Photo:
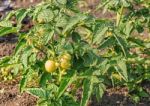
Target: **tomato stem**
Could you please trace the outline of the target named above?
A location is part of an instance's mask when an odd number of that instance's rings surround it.
[[[61,82],[62,77],[62,73],[60,68],[59,70],[58,81],[59,82]]]

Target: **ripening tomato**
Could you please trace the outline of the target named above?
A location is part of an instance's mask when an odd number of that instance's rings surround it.
[[[69,69],[71,65],[69,60],[62,58],[61,61],[60,65],[62,69]]]
[[[55,71],[57,68],[55,61],[51,60],[47,60],[45,64],[45,67],[46,71],[50,73]]]
[[[71,59],[71,55],[67,53],[63,55],[62,58],[67,60],[70,61]]]

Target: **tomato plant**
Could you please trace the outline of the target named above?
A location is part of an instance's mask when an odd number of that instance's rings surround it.
[[[130,92],[134,94],[133,99],[138,102],[138,97],[148,97],[149,95],[139,84],[150,79],[150,53],[149,38],[146,40],[141,39],[138,35],[134,35],[138,33],[139,35],[150,30],[150,5],[149,1],[137,0],[129,1],[131,0],[103,0],[97,7],[95,11],[99,11],[99,9],[103,9],[105,11],[113,11],[115,18],[112,19],[108,18],[103,19],[101,18],[97,18],[86,12],[82,12],[76,6],[80,0],[76,0],[72,1],[68,0],[47,0],[34,7],[26,9],[20,9],[9,13],[0,23],[0,37],[10,33],[15,33],[18,37],[18,43],[13,54],[9,57],[5,57],[0,60],[0,67],[10,66],[15,68],[18,71],[20,67],[24,67],[20,71],[23,79],[20,82],[20,92],[26,91],[38,97],[38,105],[55,106],[86,106],[92,95],[96,96],[98,100],[102,97],[107,86],[113,85],[114,86],[127,86]],[[32,28],[24,32],[21,31],[22,25],[22,21],[28,16],[34,24]],[[38,84],[31,87],[27,85],[31,79],[36,80],[35,76],[36,74]],[[15,15],[17,22],[17,26],[13,26],[10,20]],[[81,100],[78,100],[76,96],[79,89],[82,91]],[[139,49],[135,52],[132,52],[136,49]],[[146,58],[142,56],[140,55],[146,55]],[[135,94],[134,92],[139,92]]]

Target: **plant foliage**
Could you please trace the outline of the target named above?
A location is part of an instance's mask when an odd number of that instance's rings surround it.
[[[9,13],[0,23],[0,36],[4,36],[11,33],[18,35],[18,42],[14,53],[9,57],[5,57],[0,60],[0,68],[5,72],[3,67],[8,67],[19,71],[11,71],[21,73],[20,90],[21,92],[25,91],[30,93],[39,98],[38,105],[41,106],[87,106],[88,102],[92,95],[96,96],[98,100],[102,97],[107,86],[113,85],[114,86],[124,86],[128,87],[129,91],[134,94],[133,99],[138,102],[137,97],[147,97],[150,95],[139,85],[144,81],[150,81],[150,39],[142,40],[140,34],[150,30],[150,2],[147,0],[103,0],[97,7],[95,11],[104,10],[104,12],[111,11],[115,13],[113,19],[107,18],[104,19],[95,17],[86,12],[82,12],[77,7],[77,3],[82,0],[47,0],[34,7],[31,7],[27,9],[20,9]],[[55,71],[48,73],[45,68],[45,62],[48,60],[52,60],[59,64]],[[33,23],[33,27],[26,31],[21,31],[23,24],[23,20],[28,17],[29,17]],[[16,18],[17,25],[15,26],[10,22],[12,16]],[[78,99],[77,95],[80,91],[83,94],[81,95],[82,100]],[[65,60],[64,60],[66,54],[72,56]],[[131,51],[136,49],[136,52]]]

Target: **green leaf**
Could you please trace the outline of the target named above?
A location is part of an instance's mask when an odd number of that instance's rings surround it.
[[[30,54],[31,56],[32,51],[31,47],[29,47],[25,48],[25,50],[23,52],[21,59],[23,65],[25,69],[28,67],[28,62]]]
[[[40,98],[46,98],[46,91],[44,89],[40,88],[26,88],[25,90],[31,94]]]
[[[140,101],[140,97],[137,95],[133,95],[132,94],[131,99],[133,99],[134,102],[137,103]]]
[[[8,63],[10,61],[11,57],[7,56],[5,57],[0,58],[0,66],[3,64]]]
[[[78,34],[80,33],[74,32],[72,34],[72,40],[75,42],[80,42],[81,40],[81,36]]]
[[[126,48],[127,44],[126,44],[124,39],[120,37],[115,34],[113,34],[118,43],[121,48],[124,55],[126,58],[128,56],[127,47]]]
[[[52,78],[51,74],[45,73],[43,73],[40,79],[40,83],[39,81],[41,87],[46,87],[47,80],[50,80]]]
[[[62,27],[66,26],[67,22],[67,18],[68,17],[64,16],[60,18],[58,18],[56,25],[58,27]]]
[[[26,76],[22,76],[24,77],[21,79],[19,86],[20,85],[19,87],[20,89],[21,94],[23,92],[25,87],[27,83],[27,79]]]
[[[150,97],[150,94],[144,90],[143,91],[143,88],[141,92],[140,90],[138,95],[141,97]]]
[[[129,37],[132,32],[133,28],[133,26],[129,21],[126,25],[126,27],[125,34]]]
[[[50,33],[46,33],[43,39],[44,39],[44,43],[45,45],[48,44],[48,43],[52,38],[54,34],[54,30],[53,29]]]
[[[103,96],[104,93],[106,89],[105,85],[102,83],[100,83],[96,88],[96,97],[99,102],[100,100]]]
[[[0,28],[0,36],[2,36],[12,33],[17,33],[17,28],[13,27],[4,27]]]
[[[93,36],[95,36],[93,40],[93,43],[100,44],[103,39],[104,39],[105,35],[106,31],[107,33],[108,27],[104,27],[104,28],[97,31],[96,35]]]
[[[126,62],[122,60],[118,60],[117,62],[118,68],[116,68],[117,72],[124,78],[124,80],[128,81],[128,77],[127,70]],[[118,70],[119,67],[120,70]]]
[[[65,5],[67,2],[67,0],[55,0],[59,3]]]
[[[22,93],[24,91],[27,84],[28,79],[32,77],[31,76],[33,72],[34,71],[30,68],[28,69],[24,69],[23,71],[23,75],[19,85],[20,92]]]
[[[101,43],[99,47],[99,49],[103,49],[114,45],[115,43],[115,38],[114,37],[110,37],[108,38]]]
[[[21,9],[16,12],[17,26],[18,30],[20,30],[20,27],[21,29],[23,19],[25,18],[30,11],[30,9]]]
[[[93,87],[92,78],[90,79],[85,79],[83,83],[83,91],[82,98],[80,106],[87,106],[89,98],[90,98],[92,91]]]
[[[83,63],[85,67],[89,67],[96,66],[98,62],[99,57],[94,54],[95,53],[89,52],[87,53],[83,56],[84,63]]]
[[[6,20],[2,21],[1,20],[0,25],[2,27],[12,27],[12,23],[9,21],[4,21]]]
[[[87,18],[87,16],[82,14],[76,14],[75,16],[71,17],[69,21],[68,22],[68,23],[64,29],[63,30],[63,34],[64,34],[74,28],[74,26],[83,21]]]
[[[45,22],[51,22],[53,20],[54,16],[53,11],[50,9],[45,9],[41,11],[37,17],[37,19],[40,19],[44,21]]]
[[[144,79],[149,80],[150,82],[150,73],[145,73],[144,75]]]
[[[73,72],[69,74],[71,75],[66,76],[63,80],[62,80],[58,91],[57,98],[61,97],[61,96],[69,85],[74,81],[76,75],[76,71],[74,70],[69,70]]]
[[[13,70],[13,74],[15,77],[18,73],[20,68],[20,65],[15,65],[14,69]]]
[[[19,41],[15,49],[15,55],[19,55],[17,54],[22,50],[26,43],[24,39],[20,40],[22,41]]]
[[[130,37],[129,36],[128,41],[132,41],[131,42],[143,47],[145,47],[143,40],[138,39],[134,37]]]

